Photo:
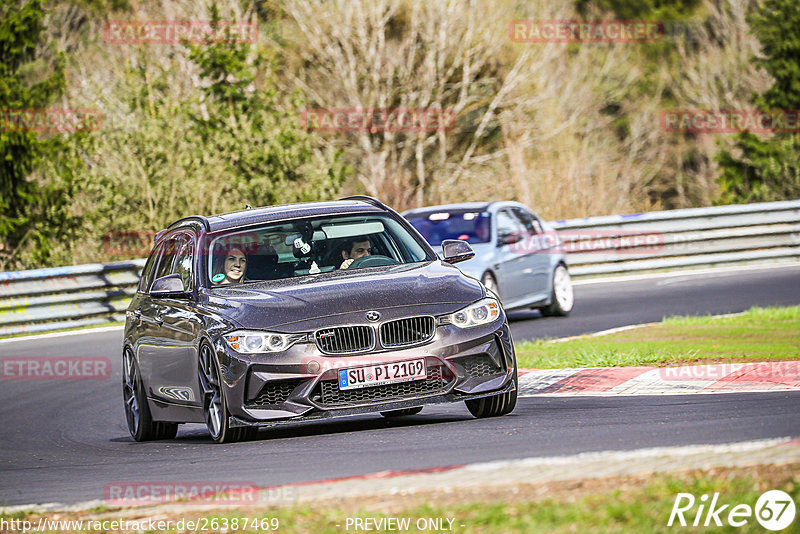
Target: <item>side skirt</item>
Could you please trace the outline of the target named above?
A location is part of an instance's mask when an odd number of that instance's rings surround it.
[[[185,423],[204,423],[205,421],[202,408],[198,407],[166,402],[148,397],[148,402],[152,416],[154,421]]]

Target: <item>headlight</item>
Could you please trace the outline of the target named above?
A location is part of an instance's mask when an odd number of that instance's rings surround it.
[[[490,298],[485,298],[478,302],[449,315],[448,318],[452,324],[461,328],[468,328],[491,323],[500,317],[500,306],[497,300]]]
[[[233,349],[242,353],[259,353],[280,352],[287,349],[301,338],[302,335],[252,331],[236,331],[223,336],[227,344]]]

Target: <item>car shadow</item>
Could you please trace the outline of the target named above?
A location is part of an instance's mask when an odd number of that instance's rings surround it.
[[[442,414],[423,414],[388,419],[381,416],[369,415],[358,416],[348,419],[343,419],[324,421],[310,421],[290,423],[270,428],[261,428],[256,436],[249,442],[278,440],[290,438],[335,435],[343,433],[393,428],[416,427],[461,421],[474,420],[472,416],[466,413]],[[202,424],[193,424],[180,426],[178,434],[172,442],[205,443],[212,443],[207,430]]]

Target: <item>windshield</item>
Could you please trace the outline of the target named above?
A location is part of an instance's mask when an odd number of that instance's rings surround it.
[[[210,234],[208,244],[207,276],[212,287],[232,284],[281,279],[331,272],[336,270],[404,264],[430,260],[425,250],[404,227],[391,217],[383,214],[360,214],[278,223]]]
[[[470,211],[468,212],[436,212],[418,216],[412,216],[406,217],[409,221],[432,246],[439,246],[443,240],[451,239],[464,240],[472,244],[490,242],[490,213]]]

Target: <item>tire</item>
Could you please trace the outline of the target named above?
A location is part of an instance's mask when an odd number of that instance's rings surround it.
[[[516,405],[518,393],[518,375],[516,369],[513,378],[515,389],[512,391],[498,395],[465,401],[466,406],[472,415],[477,418],[481,418],[494,417],[506,415],[512,412]]]
[[[569,273],[565,265],[559,264],[553,273],[551,299],[551,304],[545,307],[540,309],[543,316],[567,316],[572,311],[574,304],[574,294]]]
[[[131,435],[137,442],[156,440],[174,439],[177,433],[178,423],[153,421],[149,408],[142,379],[137,366],[135,357],[130,349],[126,349],[123,353],[123,369],[122,373],[123,397],[128,429]]]
[[[256,435],[258,429],[254,427],[231,427],[224,390],[221,383],[218,363],[213,351],[209,345],[204,343],[201,347],[198,362],[198,374],[203,397],[203,409],[206,425],[213,441],[217,443],[231,443],[251,439]]]
[[[420,413],[424,407],[414,407],[416,408],[411,408],[380,412],[383,417],[389,418],[393,418],[414,415]]]
[[[496,279],[492,273],[486,271],[481,278],[481,281],[485,287],[494,293],[494,294],[499,296],[499,290]]]

